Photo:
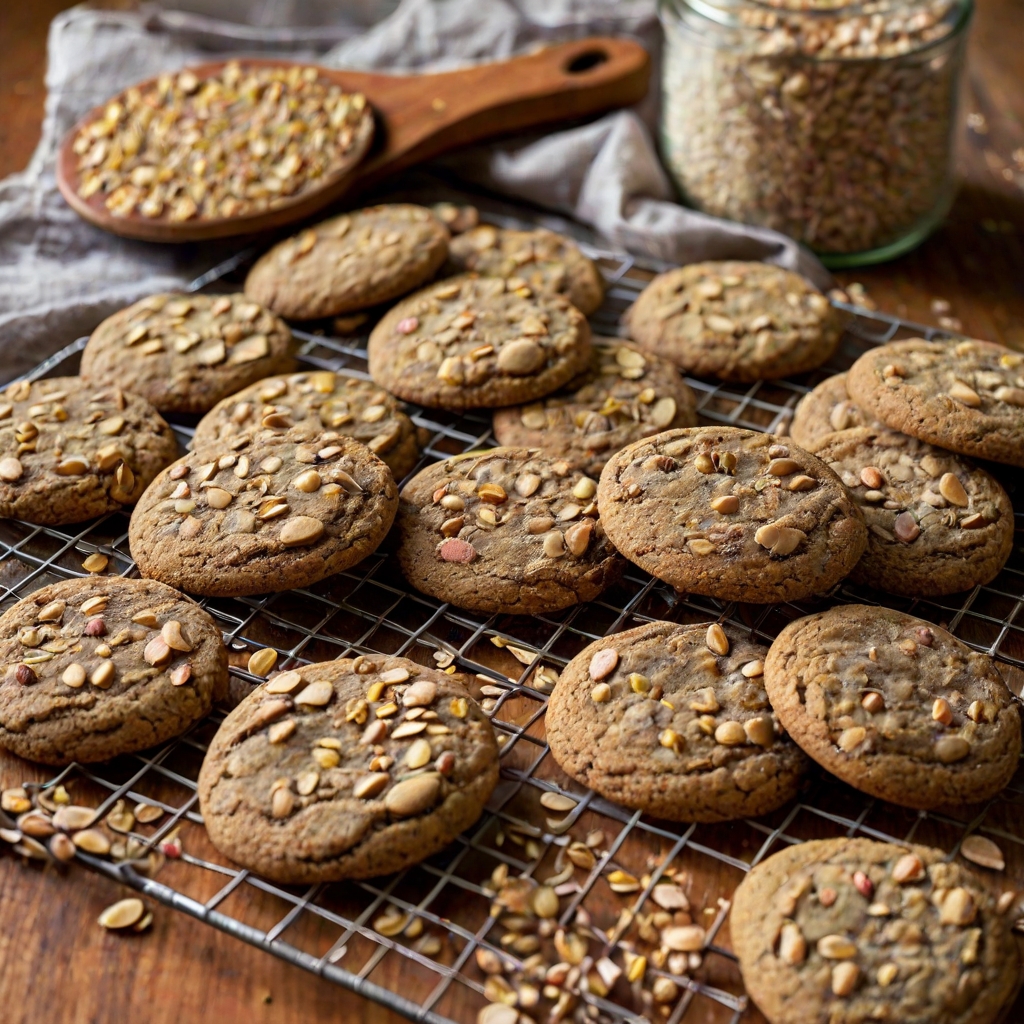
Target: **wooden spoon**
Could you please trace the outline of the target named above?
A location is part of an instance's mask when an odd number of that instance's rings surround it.
[[[346,173],[327,175],[266,209],[226,216],[173,221],[162,215],[147,218],[136,208],[126,215],[114,215],[106,206],[107,194],[102,190],[84,199],[80,194],[79,156],[73,148],[77,135],[92,123],[102,121],[110,101],[93,110],[66,135],[58,155],[57,182],[66,201],[86,220],[117,235],[149,241],[182,242],[252,233],[302,220],[350,191],[374,184],[386,175],[465,144],[531,127],[586,116],[639,101],[647,91],[650,59],[640,44],[624,39],[593,37],[542,49],[529,55],[440,74],[396,75],[314,68],[318,75],[349,93],[361,93],[368,99],[375,118],[375,135],[366,155]],[[279,60],[252,59],[239,62],[243,71],[294,66]],[[203,63],[189,70],[200,80],[222,73],[228,62]],[[136,87],[144,89],[158,80],[152,79]],[[353,161],[360,156],[354,145]]]

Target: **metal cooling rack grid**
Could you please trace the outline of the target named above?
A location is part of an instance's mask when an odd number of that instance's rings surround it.
[[[604,835],[593,870],[577,872],[576,891],[565,895],[558,921],[569,925],[584,910],[591,920],[591,956],[616,956],[621,910],[643,911],[652,887],[670,865],[685,870],[698,921],[709,927],[700,967],[675,974],[650,967],[649,973],[673,978],[681,992],[667,1016],[668,1024],[750,1024],[763,1018],[747,1004],[727,936],[727,899],[744,872],[780,845],[825,835],[854,834],[931,843],[955,854],[964,835],[979,829],[1000,843],[1007,858],[1006,882],[1024,885],[1024,780],[1020,773],[1008,789],[985,807],[965,809],[965,816],[910,812],[873,800],[821,775],[799,802],[764,818],[721,825],[677,825],[647,819],[584,791],[565,777],[550,758],[543,735],[544,687],[535,685],[539,666],[560,669],[592,639],[655,619],[727,622],[768,644],[784,624],[812,607],[788,605],[757,608],[680,595],[632,566],[620,584],[588,605],[530,619],[475,615],[409,591],[385,548],[359,565],[308,589],[256,598],[203,600],[233,653],[233,676],[243,685],[259,682],[243,667],[251,650],[273,645],[280,668],[360,652],[396,653],[428,664],[434,653],[447,655],[460,671],[480,675],[502,745],[502,778],[485,814],[474,828],[430,861],[390,878],[300,889],[276,886],[227,863],[208,845],[197,808],[195,780],[206,744],[224,716],[218,711],[186,735],[158,750],[87,768],[73,765],[46,783],[74,783],[79,801],[87,790],[104,814],[120,798],[158,803],[168,814],[156,827],[139,826],[133,837],[152,849],[180,826],[185,852],[151,879],[133,867],[79,854],[91,868],[316,974],[430,1024],[466,1019],[467,991],[482,1005],[485,978],[473,961],[478,948],[488,949],[512,964],[522,960],[502,947],[484,886],[496,865],[507,864],[510,875],[549,876],[558,850],[598,828]],[[96,550],[111,556],[111,571],[133,575],[125,517],[117,514],[80,527],[42,528],[0,520],[0,608],[55,580],[82,575],[81,558]],[[993,584],[953,598],[905,601],[842,586],[839,601],[884,602],[946,624],[955,634],[1000,659],[1015,690],[1024,678],[1024,559],[1019,551]],[[941,332],[848,306],[854,319],[834,364],[801,384],[769,381],[742,388],[692,380],[702,420],[782,432],[807,387],[848,363],[869,345],[912,334],[941,337]],[[420,465],[491,443],[489,416],[414,410],[413,420],[430,435]],[[614,335],[619,316],[660,266],[585,246],[609,279],[608,300],[593,320],[597,332]],[[304,364],[365,376],[365,341],[300,332]],[[612,1021],[660,1018],[621,982],[607,997],[584,993],[575,1014]],[[424,952],[408,937],[380,935],[372,925],[389,907],[422,922],[426,934],[444,938],[439,952]],[[31,377],[75,373],[83,338],[37,368]],[[580,801],[554,828],[538,801],[544,792],[564,793]],[[614,865],[647,882],[640,891],[621,898],[608,890],[607,871]],[[218,282],[247,262],[244,252],[193,283],[193,289]],[[512,643],[534,655],[526,666],[492,644],[491,639]],[[175,425],[183,444],[193,433],[188,425]]]

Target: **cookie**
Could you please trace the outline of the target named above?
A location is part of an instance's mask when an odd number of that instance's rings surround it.
[[[596,479],[610,455],[629,443],[668,428],[696,425],[695,396],[671,363],[615,339],[594,339],[590,367],[583,376],[575,378],[562,390],[536,403],[497,410],[493,416],[493,431],[500,444],[507,446],[541,448],[561,457]]]
[[[958,863],[949,863],[941,850],[917,845],[891,844],[864,838],[839,838],[804,842],[784,849],[753,867],[734,893],[729,927],[746,990],[771,1024],[888,1021],[901,1024],[992,1024],[1017,987],[1018,953],[1007,917],[998,912],[993,898],[975,874]]]
[[[396,480],[400,480],[413,468],[420,455],[416,428],[392,396],[371,382],[330,371],[311,371],[265,379],[223,400],[202,418],[196,429],[193,444],[224,443],[236,438],[261,432],[280,432],[297,425],[310,429],[330,429],[360,441],[387,464]]]
[[[417,590],[460,607],[488,613],[543,614],[591,600],[619,578],[624,565],[605,535],[595,502],[596,482],[553,456],[527,449],[497,448],[454,457],[422,470],[403,487],[397,523],[399,531],[398,560],[407,579]]]
[[[802,398],[796,407],[789,431],[789,435],[795,443],[808,450],[813,450],[813,445],[827,434],[852,428],[882,426],[865,414],[850,399],[846,386],[846,373],[841,373],[828,377]]]
[[[159,471],[177,457],[177,442],[171,429],[148,402],[116,385],[87,383],[76,377],[58,377],[33,382],[21,381],[9,385],[0,396],[0,516],[45,525],[81,522],[134,504]]]
[[[389,468],[360,443],[337,434],[295,427],[288,431],[199,446],[159,475],[144,494],[131,517],[129,532],[130,551],[143,575],[193,593],[216,596],[238,596],[304,587],[355,564],[375,550],[391,526],[397,507],[397,491]]]
[[[427,406],[459,411],[474,407],[495,407],[535,400],[559,388],[588,366],[590,354],[590,331],[584,316],[563,297],[541,293],[511,280],[464,275],[434,283],[397,304],[379,322],[369,337],[368,356],[370,374],[379,385],[401,398]]]
[[[866,412],[892,428],[951,451],[1024,467],[1024,355],[993,343],[973,340],[943,342],[914,339],[875,347],[859,358],[848,373],[847,386],[852,399]]]
[[[521,280],[536,291],[563,295],[583,313],[589,315],[601,305],[604,295],[603,279],[596,265],[584,255],[573,240],[544,228],[525,230],[503,229],[488,225],[482,225],[458,235],[451,243],[447,267],[452,274],[474,270],[482,275]]]
[[[341,315],[392,300],[429,280],[443,263],[448,252],[448,230],[427,208],[411,204],[390,204],[356,210],[317,224],[274,246],[255,263],[245,280],[245,295],[283,317],[302,320]]]
[[[578,654],[563,671],[549,700],[545,717],[547,739],[555,760],[569,776],[605,797],[630,808],[675,821],[721,821],[767,813],[795,796],[810,763],[806,757],[776,726],[761,677],[766,649],[725,632],[718,624],[689,625],[655,622],[595,641]]]
[[[228,656],[215,620],[194,601],[159,582],[110,576],[96,576],[65,581],[41,588],[0,615],[0,746],[25,758],[52,765],[95,762],[152,747],[178,735],[207,714],[215,701],[227,695]]]
[[[204,413],[222,399],[271,374],[287,372],[293,368],[291,332],[282,320],[242,295],[162,294],[145,298],[105,319],[93,332],[82,354],[81,375],[92,382],[117,382],[144,397],[162,412]]]
[[[974,651],[940,627],[889,608],[849,604],[799,619],[784,628],[772,645],[765,661],[765,686],[782,725],[806,753],[839,778],[858,789],[901,806],[923,809],[986,800],[1000,791],[1012,777],[1020,754],[1022,726],[1011,695],[991,657]]]
[[[630,335],[643,348],[667,358],[689,374],[743,383],[782,377],[814,369],[827,361],[838,347],[846,316],[799,274],[767,263],[727,261],[691,264],[660,274],[645,288],[625,316]]]
[[[936,597],[969,589],[994,580],[1009,557],[1013,547],[1014,519],[1012,504],[1002,487],[992,476],[961,457],[887,428],[859,428],[825,435],[811,450],[838,474],[860,508],[868,527],[867,547],[849,579],[896,595]]]
[[[239,864],[278,882],[304,884],[348,878],[366,878],[397,871],[430,857],[477,820],[498,779],[498,749],[491,723],[453,677],[403,658],[373,655],[309,665],[277,674],[230,712],[210,745],[198,781],[199,803],[210,839],[221,852]]]
[[[597,494],[604,526],[613,544],[627,558],[679,590],[727,600],[760,603],[797,600],[830,590],[851,571],[865,548],[867,532],[862,515],[836,474],[816,457],[773,435],[724,426],[672,430],[632,444],[612,456],[602,473]]]

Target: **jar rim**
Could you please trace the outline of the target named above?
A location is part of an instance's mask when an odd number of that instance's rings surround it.
[[[803,8],[798,5],[806,0],[792,0],[792,5],[784,0],[777,2],[770,0],[657,0],[659,17],[664,18],[666,13],[678,18],[686,8],[705,19],[724,27],[752,30],[756,27],[741,20],[736,13],[743,9],[781,16],[794,15],[823,21],[840,17],[868,16],[879,13],[879,0],[843,0],[832,7]],[[942,46],[959,37],[971,19],[975,0],[950,0],[949,15],[949,31],[938,38],[926,41],[914,49],[884,57],[830,55],[821,59],[840,62],[874,61],[905,58]],[[922,0],[893,0],[889,10],[896,6],[911,9],[916,6],[923,6]]]

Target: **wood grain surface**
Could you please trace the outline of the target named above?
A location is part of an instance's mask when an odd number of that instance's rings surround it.
[[[158,907],[149,934],[125,938],[103,932],[94,922],[104,906],[129,893],[78,867],[65,873],[23,865],[7,855],[0,857],[0,1017],[7,1024],[117,1024],[129,1020],[150,1024],[288,1024],[313,1021],[394,1024],[405,1019],[180,914]],[[843,282],[862,281],[880,308],[913,319],[936,323],[933,301],[945,300],[966,331],[1024,350],[1024,68],[1019,59],[1021,0],[980,0],[970,48],[969,79],[958,158],[963,185],[946,225],[917,251],[885,266],[841,274]],[[46,26],[53,15],[70,4],[57,0],[0,3],[0,176],[23,168],[36,142],[42,113]],[[10,786],[32,775],[25,763],[0,753],[0,786]],[[1006,1020],[1024,1020],[1024,1002],[1019,998]],[[382,978],[389,987],[401,988],[400,977]]]

